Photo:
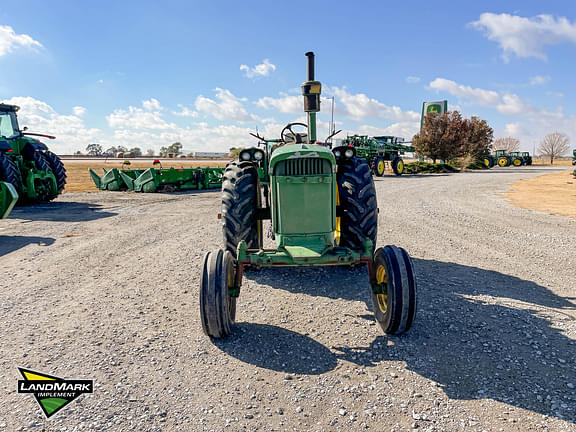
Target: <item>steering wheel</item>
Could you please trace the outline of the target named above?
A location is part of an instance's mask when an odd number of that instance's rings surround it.
[[[287,138],[287,132],[291,133],[293,137],[293,140],[290,140],[290,142],[294,141],[294,143],[301,143],[300,139],[299,134],[295,133],[292,129],[293,126],[301,126],[307,128],[308,128],[308,125],[303,123],[296,122],[294,123],[290,123],[285,126],[282,130],[281,133],[281,139],[284,143],[288,143]]]

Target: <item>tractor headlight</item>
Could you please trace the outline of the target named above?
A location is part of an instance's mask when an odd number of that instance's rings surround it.
[[[341,151],[339,150],[335,150],[334,153],[335,157],[338,158],[341,156]]]
[[[347,149],[345,152],[345,156],[348,158],[350,158],[354,156],[354,151],[351,149]]]
[[[254,154],[254,159],[258,161],[262,160],[264,156],[264,153],[261,151],[256,151]]]
[[[244,152],[241,152],[239,158],[243,161],[247,161],[251,159],[251,155],[250,152],[246,151],[242,151]]]

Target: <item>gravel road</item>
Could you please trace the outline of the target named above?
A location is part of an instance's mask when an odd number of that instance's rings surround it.
[[[66,193],[50,204],[17,208],[9,219],[0,221],[1,303],[0,386],[0,430],[215,431],[357,431],[576,431],[576,220],[515,208],[499,196],[514,181],[554,171],[549,168],[532,167],[450,175],[387,177],[375,179],[380,206],[378,243],[402,245],[414,258],[419,288],[419,314],[410,332],[402,337],[385,337],[372,319],[367,272],[362,268],[272,269],[246,273],[233,336],[215,343],[202,334],[198,308],[198,288],[203,254],[221,245],[218,192],[177,194],[91,193]],[[45,420],[32,396],[16,393],[19,366],[66,378],[96,379],[95,393],[78,398],[50,420]]]

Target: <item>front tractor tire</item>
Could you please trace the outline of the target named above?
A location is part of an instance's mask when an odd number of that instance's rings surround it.
[[[374,158],[374,159],[372,167],[372,171],[373,171],[375,176],[380,177],[384,176],[385,170],[385,161],[383,157],[379,156],[378,156]]]
[[[399,157],[396,157],[391,163],[393,171],[396,176],[401,176],[404,172],[405,165],[403,159]]]
[[[236,264],[235,259],[229,251],[218,250],[205,254],[200,285],[200,298],[199,298],[202,327],[205,334],[212,338],[224,338],[230,334],[235,320],[236,306],[236,297],[230,296],[229,290],[233,287],[235,280]]]
[[[373,262],[373,278],[371,294],[375,319],[386,334],[399,335],[409,330],[415,318],[417,302],[417,291],[411,258],[404,249],[394,246],[386,246],[375,251]]]
[[[355,157],[339,165],[337,175],[339,198],[341,211],[340,226],[340,237],[339,246],[348,247],[354,250],[362,250],[364,246],[364,241],[368,239],[375,245],[377,236],[378,214],[377,202],[375,189],[369,165],[363,158]]]
[[[514,158],[512,161],[512,165],[516,167],[519,167],[523,165],[523,163],[521,159],[519,158]]]
[[[222,222],[225,250],[236,256],[238,244],[244,239],[249,249],[258,249],[262,244],[262,221],[258,220],[256,212],[260,202],[260,194],[257,169],[253,163],[234,161],[227,166],[223,176],[222,191]]]
[[[508,158],[506,157],[499,157],[497,161],[498,165],[501,167],[506,167],[510,165],[510,162]]]

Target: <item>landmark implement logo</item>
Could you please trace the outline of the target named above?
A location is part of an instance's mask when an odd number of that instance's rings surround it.
[[[48,419],[82,394],[87,393],[93,393],[93,380],[69,380],[35,371],[18,367],[20,373],[24,379],[18,381],[18,393],[25,394],[29,393],[33,394],[36,400]]]

